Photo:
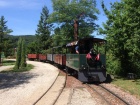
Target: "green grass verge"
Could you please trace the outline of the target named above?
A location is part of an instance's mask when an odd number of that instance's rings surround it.
[[[112,84],[114,84],[122,88],[123,90],[128,91],[133,95],[135,95],[140,98],[140,79],[132,80],[130,80],[122,78],[116,78],[118,79],[114,79],[112,82]]]
[[[15,61],[9,60],[3,60],[2,62],[2,66],[4,66],[15,65]]]
[[[34,68],[34,66],[30,64],[27,64],[27,66],[22,68],[16,69],[14,68],[10,71],[15,72],[23,72],[28,71]]]
[[[25,72],[30,70],[34,68],[34,66],[30,64],[27,64],[27,66],[23,68],[15,69],[14,67],[9,69],[10,70],[5,70],[0,72],[0,73],[4,73],[15,72]]]

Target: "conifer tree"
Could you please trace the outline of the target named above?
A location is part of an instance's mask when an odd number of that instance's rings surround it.
[[[98,26],[94,21],[98,19],[97,14],[99,14],[99,10],[96,7],[96,0],[52,0],[53,8],[54,12],[51,14],[50,15],[48,21],[56,24],[55,30],[56,29],[61,29],[55,33],[53,34],[57,35],[53,37],[57,42],[61,44],[63,41],[63,44],[66,44],[68,40],[69,41],[74,39],[74,20],[76,20],[79,28],[77,28],[78,36],[80,38],[84,37],[88,37],[92,35],[91,34],[97,30]]]
[[[21,60],[21,52],[22,48],[21,50],[22,42],[22,38],[20,38],[18,42],[17,52],[16,59],[15,67],[14,67],[16,70],[20,68]]]
[[[21,46],[21,66],[20,64],[21,68],[22,68],[26,67],[26,59],[25,50],[26,52],[25,45],[25,41],[26,40],[22,39]]]
[[[1,16],[0,21],[0,64],[1,62],[1,53],[3,49],[2,50],[3,46],[3,41],[4,35],[7,35],[13,31],[10,29],[8,29],[7,25],[6,27],[7,20],[6,22],[4,16]]]
[[[40,50],[44,50],[48,49],[50,44],[50,39],[49,41],[50,37],[50,33],[51,23],[50,25],[47,21],[49,15],[49,11],[47,7],[45,5],[42,9],[42,11],[39,22],[36,32],[36,37],[38,45],[38,48],[39,46]]]

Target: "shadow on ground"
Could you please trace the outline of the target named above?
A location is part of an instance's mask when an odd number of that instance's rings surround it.
[[[28,81],[32,78],[34,78],[38,76],[36,74],[32,74],[32,73],[27,72],[25,73],[0,73],[0,89],[10,88],[15,87],[21,84],[28,83],[30,82]]]

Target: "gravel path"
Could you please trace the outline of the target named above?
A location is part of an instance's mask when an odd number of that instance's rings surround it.
[[[15,66],[12,65],[10,66],[0,66],[0,72],[4,70],[5,71]]]
[[[71,101],[68,105],[97,105],[95,100],[93,100],[93,98],[89,92],[88,92],[86,88],[75,88],[74,90],[73,88],[73,93]]]
[[[49,64],[45,63],[30,61],[26,62],[35,65],[34,69],[30,71],[22,73],[0,73],[0,105],[31,105],[50,87],[56,78],[59,73],[58,69],[55,67]],[[1,68],[0,66],[0,70],[4,70],[6,68],[2,66]]]
[[[37,104],[34,105],[53,105],[55,101],[61,92],[64,86],[65,81],[65,77],[63,76],[58,76],[58,77],[54,84],[51,88],[47,93],[48,94],[45,94]],[[60,103],[59,105],[61,105]]]

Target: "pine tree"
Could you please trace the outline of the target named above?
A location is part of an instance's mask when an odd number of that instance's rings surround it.
[[[6,35],[12,32],[12,30],[10,29],[8,29],[7,25],[6,27],[7,20],[6,22],[4,16],[1,16],[0,21],[0,65],[1,63],[1,53],[3,49],[2,50],[3,46],[3,41],[4,35]]]
[[[44,50],[48,49],[50,44],[50,39],[49,41],[50,37],[50,33],[51,23],[50,25],[47,21],[49,15],[49,11],[47,7],[45,5],[42,9],[42,11],[39,22],[38,27],[36,31],[36,37],[38,45],[41,51]]]
[[[55,23],[56,29],[59,28],[61,28],[60,29],[59,33],[55,33],[56,37],[54,37],[56,41],[57,38],[57,42],[61,43],[66,44],[66,42],[74,39],[74,20],[77,20],[79,24],[78,33],[78,37],[80,38],[84,37],[88,37],[92,35],[90,34],[94,34],[92,33],[97,30],[98,26],[95,22],[97,20],[97,16],[95,15],[99,14],[99,10],[96,7],[96,0],[52,0],[53,6],[53,10],[55,11],[51,14],[50,15],[48,20],[51,22]],[[62,39],[61,40],[61,41],[58,40]]]

